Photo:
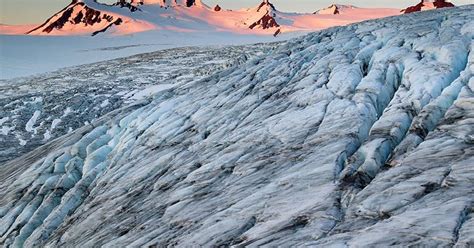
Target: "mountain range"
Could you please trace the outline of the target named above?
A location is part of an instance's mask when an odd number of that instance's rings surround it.
[[[95,0],[73,0],[70,4],[40,25],[26,31],[29,35],[96,35],[104,32],[113,35],[120,35],[148,31],[170,30],[180,32],[200,32],[221,31],[244,34],[269,34],[276,35],[282,32],[303,31],[309,31],[318,30],[333,26],[345,25],[365,20],[372,19],[424,10],[432,8],[448,7],[453,5],[442,0],[430,1],[421,1],[418,5],[412,6],[404,10],[384,8],[360,8],[355,6],[334,4],[326,8],[318,10],[313,13],[288,13],[280,11],[275,5],[268,0],[264,0],[254,7],[237,10],[230,10],[224,9],[218,5],[213,7],[207,5],[201,0],[119,0],[115,3],[110,5],[100,3]],[[4,26],[0,28],[0,33],[24,34],[26,29]]]

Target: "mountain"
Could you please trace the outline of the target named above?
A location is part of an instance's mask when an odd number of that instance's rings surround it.
[[[414,6],[411,6],[407,8],[402,10],[401,12],[405,14],[410,13],[427,10],[437,9],[442,8],[451,7],[455,7],[455,5],[445,0],[421,0],[421,2]]]
[[[94,1],[73,0],[69,5],[47,20],[41,25],[27,32],[27,34],[38,35],[50,34],[54,35],[89,34],[95,35],[97,34],[118,26],[126,26],[121,33],[137,32],[149,30],[152,26],[151,24],[143,21],[137,21],[125,15],[140,10],[136,7],[122,1],[112,6],[110,6],[99,4]]]
[[[275,19],[277,14],[277,11],[274,5],[267,0],[264,0],[257,8],[249,10],[251,16],[244,20],[249,29],[265,29],[279,28],[280,26]],[[273,35],[277,35],[280,31],[280,29],[277,29]]]
[[[178,57],[160,58],[160,53],[128,59],[123,68],[130,70],[103,82],[107,87],[96,86],[98,90],[120,92],[112,86],[146,82],[155,71],[167,71],[162,67],[172,64],[181,68],[174,78],[190,76],[191,80],[171,85],[151,77],[157,88],[148,100],[141,99],[113,111],[34,150],[0,166],[0,244],[5,247],[247,247],[471,247],[474,241],[473,197],[474,193],[474,126],[474,55],[473,5],[368,21],[316,32],[288,41],[232,66],[195,80],[188,63],[204,64],[199,55],[194,63],[185,52],[171,51]],[[109,77],[105,66],[124,63],[120,60],[85,67],[85,78]],[[78,100],[75,104],[85,112],[101,102],[88,97],[91,101]],[[7,86],[13,92],[36,88],[32,80],[32,87]],[[52,110],[62,112],[63,100],[55,99],[58,109]],[[36,126],[31,123],[27,127],[33,134]],[[63,90],[47,83],[52,90]],[[74,97],[75,89],[67,93]]]
[[[356,8],[355,6],[349,5],[345,5],[333,4],[328,7],[323,9],[317,10],[319,11],[314,12],[314,14],[318,14],[333,15],[341,14],[341,12],[345,12],[344,11]]]
[[[310,31],[337,25],[346,25],[350,23],[393,15],[398,15],[400,11],[393,9],[379,9],[357,8],[350,6],[334,5],[339,14],[338,18],[321,15],[290,13],[281,12],[268,0],[264,0],[253,8],[247,8],[239,10],[225,10],[218,6],[211,8],[199,0],[120,0],[112,5],[101,4],[93,0],[74,0],[72,3],[49,19],[43,24],[28,32],[30,35],[96,35],[104,32],[108,34],[117,35],[149,31],[173,30],[177,32],[228,32],[242,34],[276,35],[281,32]]]

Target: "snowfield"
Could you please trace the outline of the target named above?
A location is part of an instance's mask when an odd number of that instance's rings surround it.
[[[328,29],[285,42],[241,64],[200,77],[191,76],[180,83],[162,81],[163,86],[148,90],[156,93],[151,101],[132,101],[129,105],[123,104],[90,123],[0,166],[0,244],[9,247],[178,246],[250,246],[381,247],[394,246],[449,247],[469,247],[474,245],[474,58],[474,5],[405,15]],[[154,62],[133,58],[99,65],[112,67],[125,62],[132,70],[123,74],[131,83],[145,81],[160,69],[141,72],[138,68]],[[34,119],[34,111],[23,121],[35,123],[29,129],[33,134],[45,111]],[[102,96],[90,106],[110,106],[115,98]],[[73,113],[76,108],[61,103],[59,113]],[[112,84],[109,90],[118,96],[121,84]],[[100,83],[111,84],[116,76],[104,77]],[[77,81],[69,86],[79,91],[82,82]],[[2,125],[8,124],[14,116],[1,119]],[[83,74],[85,83],[97,76]],[[71,79],[82,76],[71,70]],[[28,101],[40,102],[38,94]],[[94,73],[108,73],[107,67]],[[150,54],[151,61],[160,54]],[[17,100],[29,99],[24,95]]]

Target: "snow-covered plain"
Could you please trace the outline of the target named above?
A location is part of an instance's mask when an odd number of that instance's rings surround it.
[[[109,247],[168,246],[190,247],[209,246],[244,246],[389,247],[471,247],[474,243],[474,76],[474,28],[474,5],[451,9],[419,13],[365,22],[345,27],[332,28],[283,43],[271,52],[254,58],[243,64],[157,92],[152,102],[140,102],[120,108],[82,127],[0,167],[0,244],[7,246]]]

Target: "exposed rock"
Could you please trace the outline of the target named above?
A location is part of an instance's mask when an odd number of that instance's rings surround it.
[[[426,10],[436,9],[450,7],[455,7],[455,5],[445,0],[421,0],[421,2],[415,6],[411,6],[407,8],[402,10],[401,12],[405,14],[410,13]]]
[[[265,0],[258,6],[256,16],[258,17],[257,20],[250,24],[249,27],[251,29],[259,28],[264,29],[275,28],[281,26],[275,21],[276,14],[274,13],[276,10],[273,4],[268,1],[269,0]]]
[[[203,4],[201,0],[132,0],[132,2],[143,5],[156,4],[160,5],[163,7],[167,7],[184,6],[188,7],[197,6],[203,6]]]
[[[120,6],[122,8],[126,8],[131,9],[129,10],[133,12],[139,10],[139,8],[134,5],[137,5],[133,3],[133,1],[130,3],[125,1],[125,0],[121,0],[114,4],[116,6]]]

